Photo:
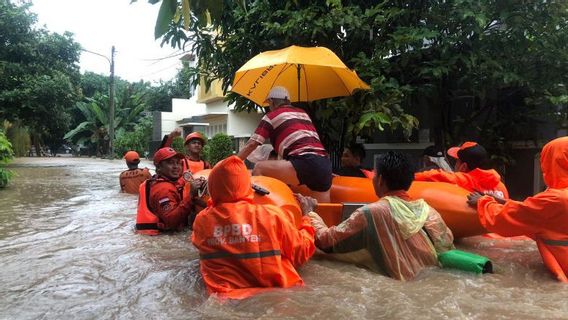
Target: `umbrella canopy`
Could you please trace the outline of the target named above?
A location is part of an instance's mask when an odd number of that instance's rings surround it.
[[[280,50],[268,51],[259,54],[251,59],[236,72],[231,90],[260,105],[266,105],[265,100],[271,88],[275,86],[282,86],[287,88],[290,94],[290,101],[312,101],[327,98],[351,95],[357,89],[369,89],[368,85],[359,78],[355,72],[346,67],[344,63],[330,50],[324,47],[307,47],[291,46]]]

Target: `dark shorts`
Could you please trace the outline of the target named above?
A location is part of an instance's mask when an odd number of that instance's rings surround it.
[[[332,180],[332,169],[330,160],[328,157],[320,156],[313,154],[304,154],[306,155],[293,156],[289,156],[287,160],[291,162],[297,173],[297,177],[301,185],[303,184],[313,191],[323,192],[327,191],[331,188]]]

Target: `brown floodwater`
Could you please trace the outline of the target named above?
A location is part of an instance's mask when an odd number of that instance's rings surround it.
[[[568,286],[555,281],[544,267],[534,243],[530,241],[475,237],[462,240],[456,244],[460,249],[485,255],[494,261],[495,274],[480,275],[452,270],[432,268],[423,272],[412,282],[400,282],[351,265],[316,257],[299,270],[306,284],[300,288],[276,290],[241,301],[224,302],[207,295],[199,271],[198,253],[188,240],[189,232],[153,237],[142,236],[133,233],[137,197],[119,193],[118,176],[125,167],[123,161],[79,158],[19,158],[8,166],[16,175],[8,188],[0,191],[0,319],[219,319],[270,319],[274,318],[339,319],[568,319]],[[153,168],[149,162],[142,164]]]

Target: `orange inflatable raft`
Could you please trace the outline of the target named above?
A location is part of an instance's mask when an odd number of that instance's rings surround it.
[[[468,206],[466,202],[468,191],[456,185],[438,182],[426,182],[414,181],[409,190],[410,196],[417,199],[422,198],[439,212],[448,226],[452,231],[455,238],[460,238],[488,233],[480,224],[476,210]],[[317,212],[329,226],[338,224],[357,208],[366,203],[374,202],[378,200],[373,187],[371,178],[345,177],[334,177],[331,189],[331,203],[319,203]],[[294,191],[306,195],[310,195],[310,190],[303,186],[289,188],[285,183],[273,178],[264,176],[253,176],[250,181],[254,184],[270,192],[266,195],[255,192],[255,202],[265,204],[271,204],[281,207],[291,214],[290,218],[299,223],[301,216],[301,210],[293,195]],[[207,178],[211,170],[207,169],[199,172],[193,176]]]

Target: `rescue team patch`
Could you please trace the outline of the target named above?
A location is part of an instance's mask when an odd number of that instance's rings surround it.
[[[168,197],[164,197],[166,198],[163,198],[158,201],[159,203],[160,208],[162,211],[166,211],[170,209],[170,199]]]
[[[261,238],[258,234],[253,234],[252,226],[249,224],[231,224],[227,225],[215,225],[213,229],[213,236],[206,239],[207,245],[236,244],[248,242],[254,243],[261,242]]]

